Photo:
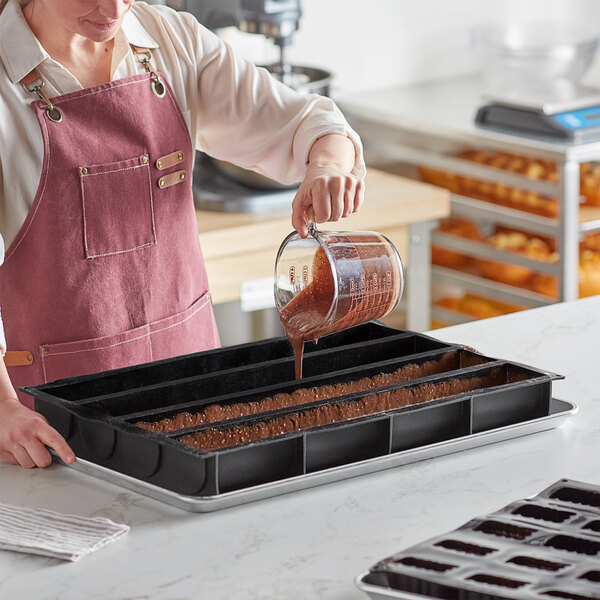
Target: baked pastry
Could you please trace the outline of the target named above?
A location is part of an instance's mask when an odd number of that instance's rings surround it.
[[[500,232],[489,238],[486,242],[498,249],[521,254],[533,259],[551,262],[557,261],[557,255],[551,252],[549,245],[544,241],[535,237],[530,237],[521,232]],[[522,286],[530,281],[534,275],[534,271],[527,267],[500,262],[485,260],[479,260],[479,266],[483,275],[490,279],[511,285]]]
[[[600,253],[589,249],[585,249],[580,252],[579,271],[579,297],[582,298],[600,294]],[[556,277],[542,274],[537,274],[533,281],[533,288],[538,292],[554,299],[558,299],[558,281]]]
[[[600,294],[600,253],[589,250],[585,250],[580,254],[579,277],[579,297],[581,298]]]
[[[438,229],[439,231],[447,234],[454,235],[475,241],[482,242],[484,237],[476,224],[472,221],[451,217],[442,221]],[[456,268],[463,267],[471,262],[471,258],[461,253],[436,246],[432,246],[432,260],[433,264],[450,268]]]
[[[591,163],[583,163],[580,168],[580,192],[584,199],[584,204],[594,206],[600,206],[600,164],[593,162]]]
[[[593,251],[600,252],[600,231],[595,233],[591,233],[585,236],[582,240],[580,244],[580,252],[583,252],[585,250],[589,250]]]
[[[467,315],[476,319],[483,319],[502,315],[518,311],[524,309],[522,307],[498,301],[467,292],[461,298],[453,297],[443,297],[434,302],[434,305],[462,314]]]

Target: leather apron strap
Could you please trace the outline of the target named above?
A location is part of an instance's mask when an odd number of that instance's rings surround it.
[[[62,113],[60,109],[54,106],[43,90],[45,83],[36,67],[20,81],[26,92],[34,93],[47,104],[46,110],[46,114],[50,120],[57,123],[62,120]],[[150,49],[137,46],[131,44],[130,46],[138,61],[144,66],[145,70],[153,75],[152,84],[152,89],[155,95],[160,98],[165,97],[166,89],[162,82],[159,74],[154,68],[152,64],[152,55]]]
[[[32,364],[34,359],[32,353],[28,351],[6,351],[4,358],[4,362],[7,367],[22,366],[28,366]]]

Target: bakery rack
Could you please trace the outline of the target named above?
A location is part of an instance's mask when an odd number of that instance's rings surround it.
[[[554,298],[522,288],[493,281],[474,274],[437,266],[432,267],[432,281],[496,299],[530,308],[576,299],[578,295],[579,243],[581,235],[600,230],[600,207],[580,206],[580,164],[600,160],[600,142],[576,144],[496,132],[477,127],[474,122],[476,112],[481,103],[482,83],[478,78],[469,77],[367,93],[340,101],[341,106],[361,135],[365,146],[367,161],[371,164],[385,165],[404,175],[417,177],[416,167],[421,166],[496,184],[501,184],[557,198],[558,214],[556,218],[544,217],[454,193],[451,198],[452,215],[465,217],[480,223],[484,222],[524,229],[535,234],[556,238],[559,260],[555,263],[547,263],[455,236],[433,231],[432,244],[470,256],[528,267],[536,272],[556,276],[558,281],[558,297]],[[553,162],[557,163],[558,179],[556,183],[535,179],[457,157],[460,152],[473,149],[509,153]],[[450,311],[433,306],[430,317],[450,323],[457,323],[472,320]],[[429,328],[424,318],[423,328]]]

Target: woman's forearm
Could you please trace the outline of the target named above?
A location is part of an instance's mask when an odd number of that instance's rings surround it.
[[[347,136],[339,134],[328,134],[316,140],[309,153],[308,162],[310,166],[333,166],[350,173],[354,166],[356,158],[356,151],[353,143]]]
[[[7,401],[18,401],[16,392],[10,380],[6,366],[3,359],[0,356],[0,404]]]

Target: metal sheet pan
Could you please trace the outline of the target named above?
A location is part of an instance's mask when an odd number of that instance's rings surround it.
[[[386,588],[365,582],[365,578],[369,575],[368,571],[361,574],[355,578],[355,584],[358,588],[369,596],[373,600],[425,600],[424,596],[401,591],[390,588]]]
[[[81,459],[68,467],[128,489],[181,509],[192,512],[210,512],[349,478],[383,470],[428,459],[555,428],[563,424],[567,418],[577,413],[578,409],[577,404],[553,398],[550,415],[516,424],[395,453],[274,482],[212,496],[195,496],[179,494],[128,476]],[[396,595],[388,597],[403,598],[407,597]]]
[[[600,485],[562,478],[535,495],[516,500],[493,512],[474,517],[454,530],[442,533],[402,550],[375,563],[367,573],[361,573],[355,580],[356,585],[373,599],[412,600],[416,598],[473,598],[491,600],[538,600],[549,596],[578,599],[599,598],[597,586],[600,563],[598,533],[600,510]]]

